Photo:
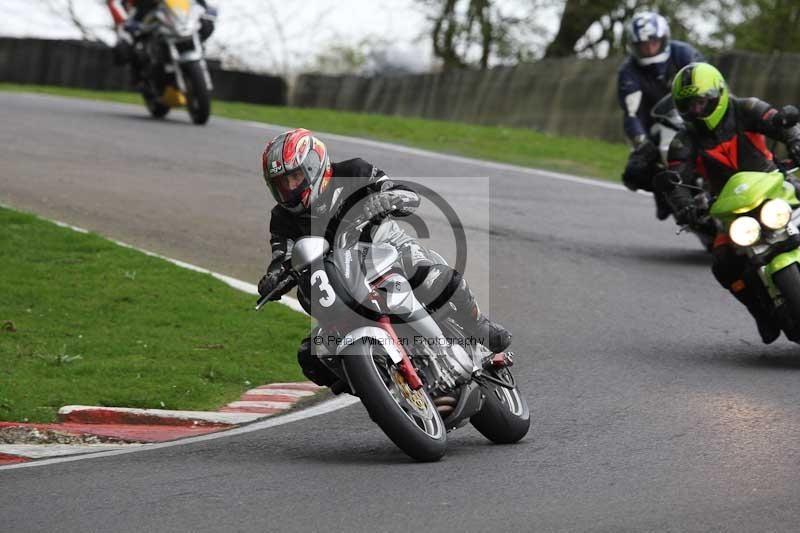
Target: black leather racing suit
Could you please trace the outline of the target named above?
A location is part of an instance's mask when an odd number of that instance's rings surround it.
[[[668,157],[669,170],[678,174],[682,182],[691,184],[697,175],[702,176],[712,195],[716,197],[730,177],[742,171],[770,172],[778,169],[773,156],[766,143],[766,137],[785,143],[793,153],[800,142],[800,125],[785,130],[775,118],[779,112],[769,104],[756,98],[738,98],[731,96],[728,109],[720,124],[713,130],[709,130],[702,121],[687,124],[687,128],[676,136],[670,146]],[[712,249],[713,259],[712,269],[717,281],[744,304],[757,320],[768,321],[766,295],[761,282],[746,269],[747,261],[744,256],[738,255],[727,234],[719,234]],[[670,195],[674,210],[681,211],[689,207],[691,200],[685,189],[675,188]]]
[[[392,216],[408,216],[419,206],[420,197],[406,186],[392,182],[383,171],[360,158],[332,164],[333,176],[324,194],[306,212],[295,214],[279,205],[272,209],[270,225],[272,255],[266,277],[277,274],[290,258],[294,241],[302,236],[323,233],[333,245],[329,228],[340,227],[336,222],[328,223],[332,218],[341,220],[344,225],[362,216],[361,203],[366,196],[377,193],[389,193],[394,197],[393,204],[400,207]],[[453,293],[449,300],[456,308],[455,317],[464,326],[477,319],[479,312],[473,295],[460,273],[434,259],[426,248],[408,234],[390,217],[371,229],[371,241],[375,243],[389,243],[399,251],[401,265],[414,290],[415,296],[433,312],[446,302],[432,302],[438,295]],[[298,361],[306,377],[320,385],[329,386],[339,379],[312,354],[311,336],[303,340],[298,352]],[[301,300],[301,305],[310,312],[309,302]],[[290,291],[290,285],[283,293]]]

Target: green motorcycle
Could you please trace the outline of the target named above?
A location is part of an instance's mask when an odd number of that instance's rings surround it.
[[[794,186],[786,180],[782,171],[768,172],[739,172],[729,179],[716,199],[710,207],[709,214],[720,223],[740,252],[748,257],[748,268],[754,269],[766,288],[775,308],[775,314],[783,331],[790,340],[800,342],[800,233],[793,219],[793,213],[800,205]]]

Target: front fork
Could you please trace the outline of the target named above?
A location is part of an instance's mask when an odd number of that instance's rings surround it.
[[[767,265],[759,269],[759,274],[768,291],[768,292],[776,307],[782,303],[782,298],[779,290],[773,280],[774,273],[796,264],[800,265],[800,248],[793,250],[778,255]]]
[[[168,40],[167,45],[172,63],[165,70],[168,72],[173,71],[175,78],[177,87],[180,92],[186,94],[187,90],[185,79],[181,65],[192,62],[198,62],[202,70],[205,83],[209,91],[213,90],[213,85],[208,66],[203,53],[202,43],[197,32],[192,36],[193,42],[193,49],[184,53],[179,52],[174,40]]]
[[[411,389],[416,391],[422,388],[423,384],[405,349],[399,340],[388,316],[384,315],[378,319],[379,326],[389,334],[395,344],[402,355],[401,361],[397,365],[399,371]]]

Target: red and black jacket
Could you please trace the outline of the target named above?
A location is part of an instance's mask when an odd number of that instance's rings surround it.
[[[678,173],[684,183],[691,183],[698,174],[704,178],[712,194],[717,195],[731,176],[742,171],[772,172],[778,168],[766,142],[767,137],[785,143],[797,142],[800,138],[800,126],[785,130],[772,119],[779,112],[769,104],[756,98],[739,98],[731,96],[728,109],[721,123],[713,130],[709,130],[704,123],[688,124],[686,129],[678,134],[670,145],[668,156],[669,169]]]

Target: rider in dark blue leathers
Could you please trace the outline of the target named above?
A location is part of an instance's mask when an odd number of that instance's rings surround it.
[[[631,190],[641,189],[653,192],[652,178],[659,170],[660,152],[649,132],[653,124],[650,112],[656,103],[670,93],[672,80],[677,71],[689,63],[703,61],[702,55],[690,45],[680,41],[670,40],[670,31],[665,18],[655,13],[645,12],[634,15],[626,30],[629,56],[621,66],[618,73],[618,99],[624,113],[624,132],[634,147],[623,175],[623,183]],[[667,204],[660,195],[656,195],[657,219],[666,219],[671,212]]]

